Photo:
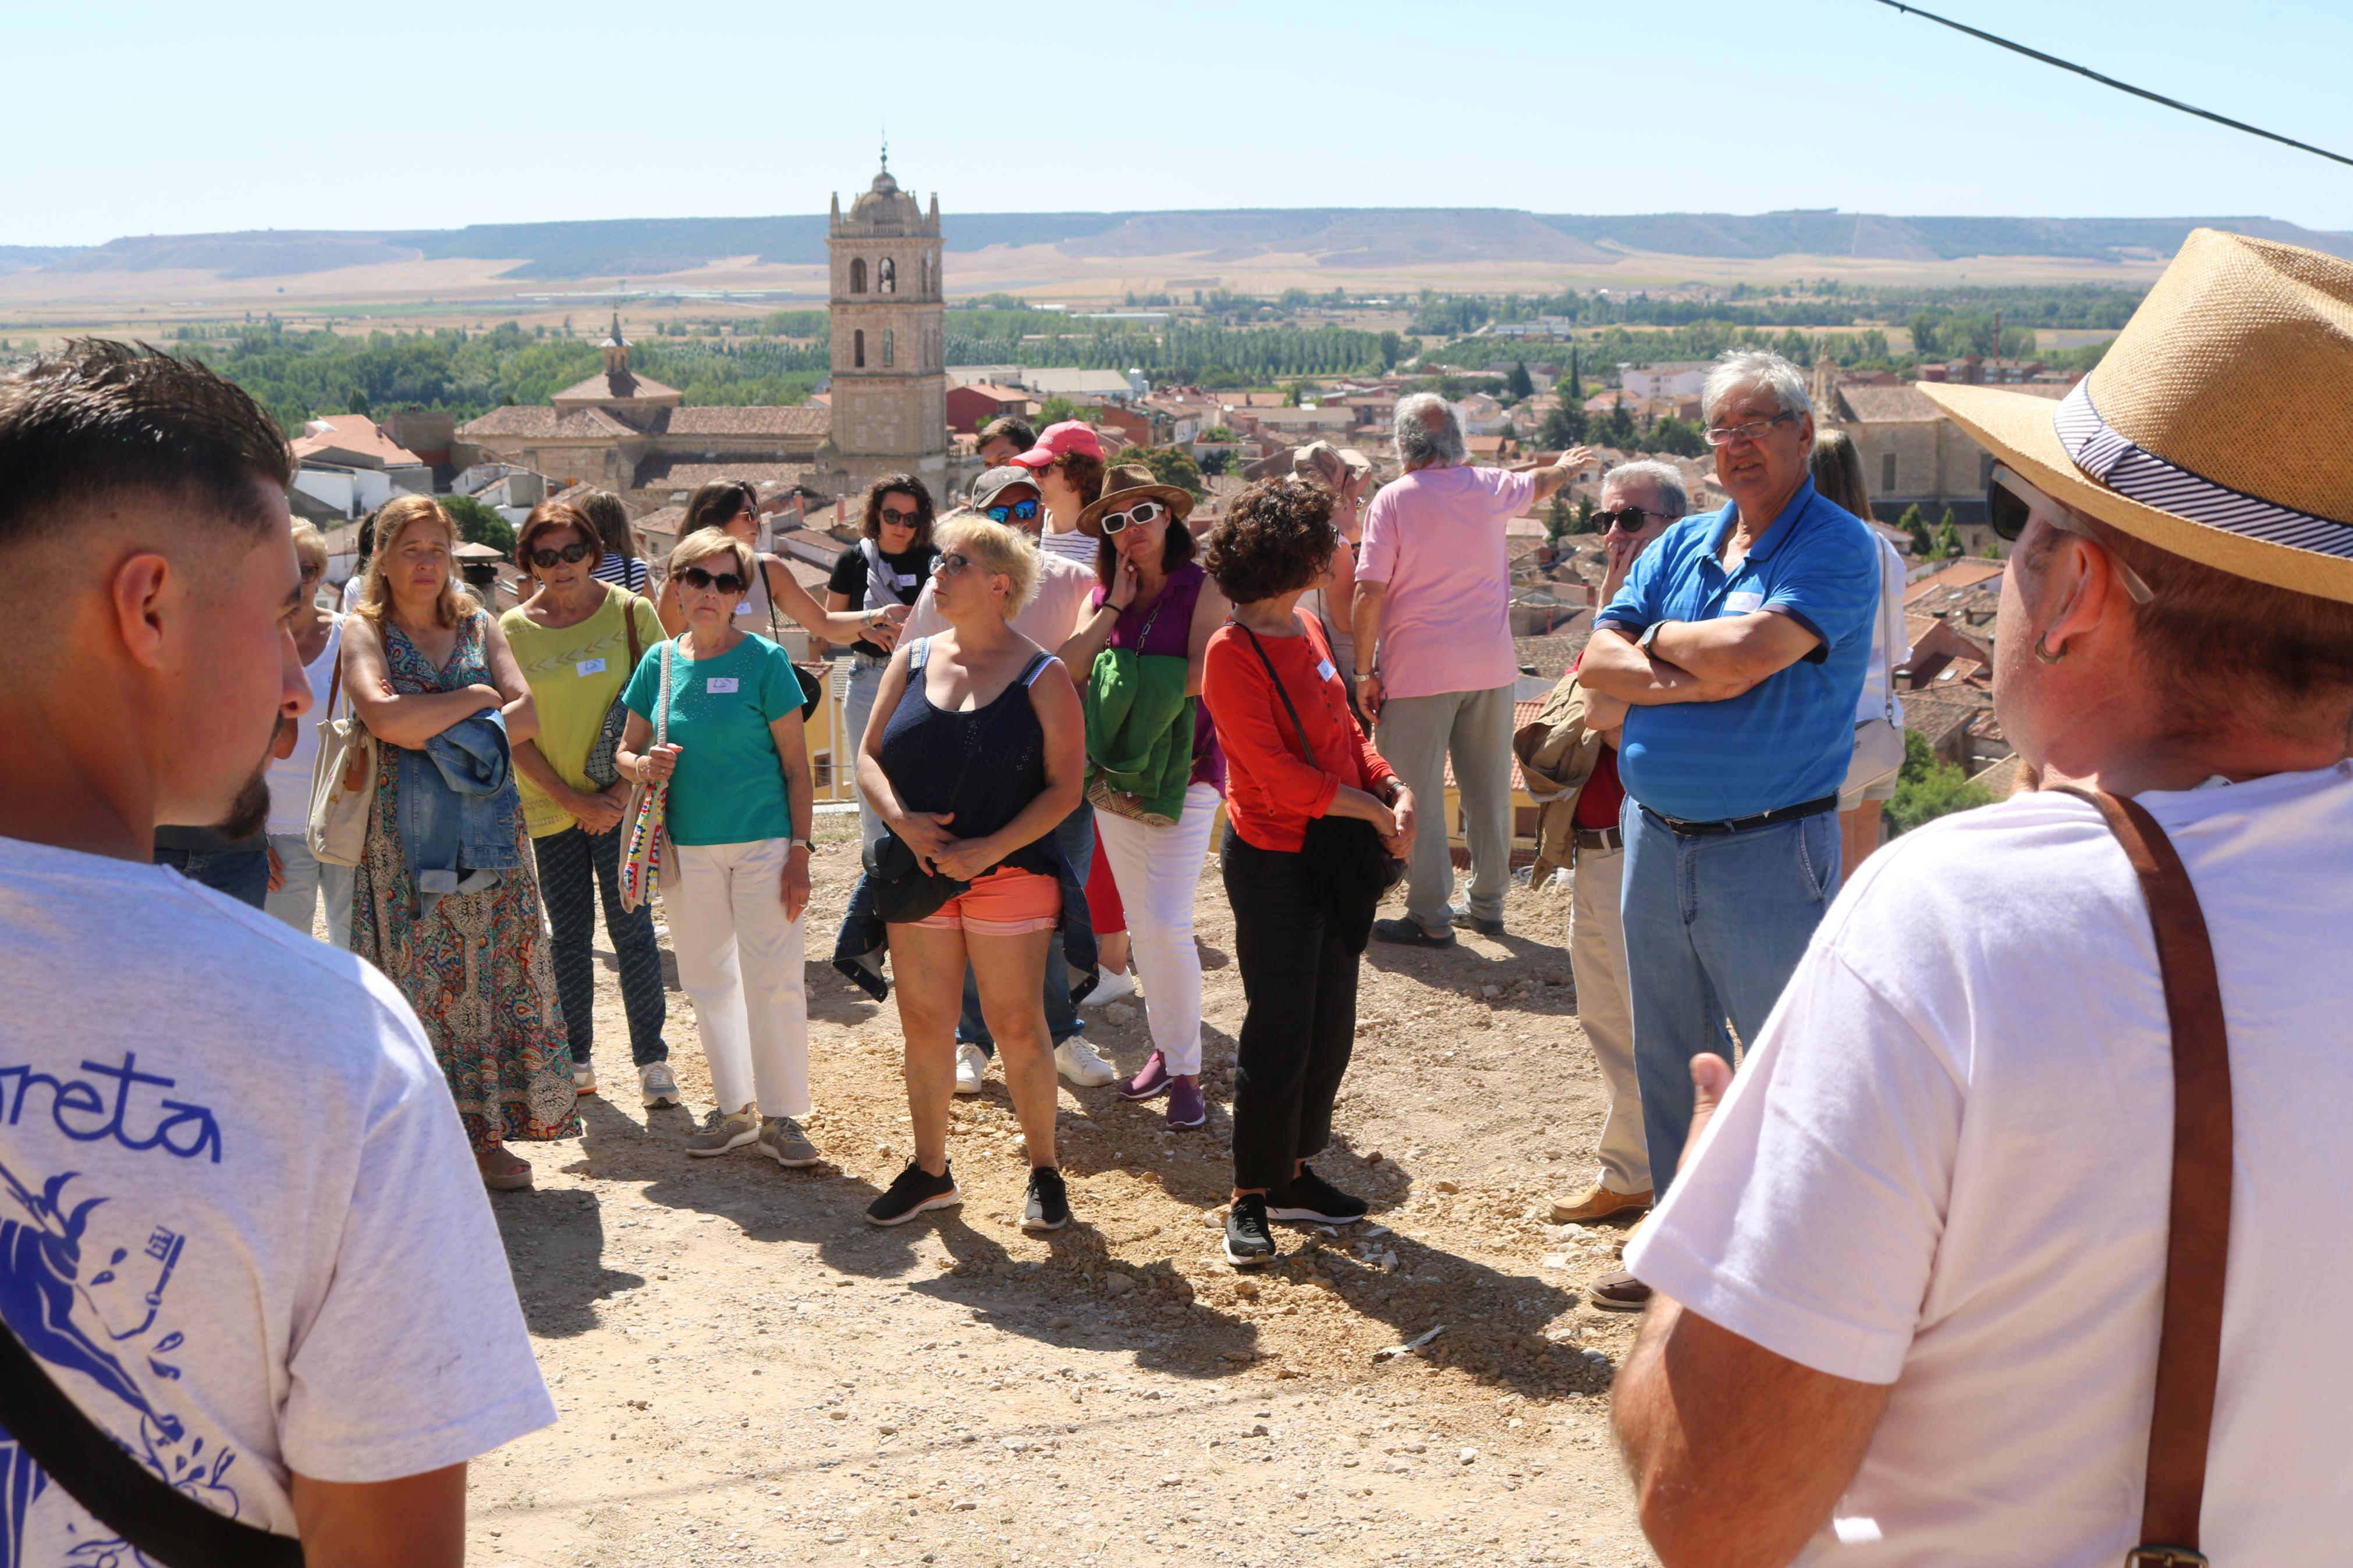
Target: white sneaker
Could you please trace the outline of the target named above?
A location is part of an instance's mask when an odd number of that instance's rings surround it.
[[[576,1096],[590,1096],[596,1094],[596,1086],[593,1066],[589,1064],[575,1063],[572,1069],[572,1078]]]
[[[680,1089],[666,1061],[649,1064],[640,1070],[642,1102],[647,1109],[674,1107],[681,1104]]]
[[[1100,1087],[1111,1083],[1117,1075],[1113,1067],[1098,1054],[1083,1036],[1074,1035],[1057,1044],[1054,1054],[1057,1070],[1063,1079],[1078,1087]]]
[[[981,1093],[988,1060],[975,1043],[960,1042],[957,1047],[955,1092],[958,1095],[972,1096]]]
[[[1081,1005],[1089,1007],[1107,1005],[1137,994],[1138,982],[1133,973],[1125,971],[1112,973],[1098,969],[1098,984],[1084,999]]]

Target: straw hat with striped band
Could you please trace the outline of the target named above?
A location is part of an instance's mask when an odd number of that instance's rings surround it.
[[[2062,402],[1992,387],[1919,383],[1919,389],[2021,476],[2064,503],[2166,552],[2285,590],[2353,604],[2353,263],[2312,250],[2209,229],[2195,229],[2097,367]]]

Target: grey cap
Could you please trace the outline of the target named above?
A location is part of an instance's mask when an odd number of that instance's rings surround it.
[[[997,494],[1013,486],[1026,486],[1033,489],[1039,489],[1036,475],[1025,468],[1008,465],[987,469],[975,479],[970,489],[968,504],[976,510],[993,504]]]

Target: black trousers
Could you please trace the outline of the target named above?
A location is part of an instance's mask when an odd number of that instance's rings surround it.
[[[594,959],[593,945],[596,901],[601,895],[607,931],[616,954],[634,1066],[667,1060],[668,1047],[661,1033],[666,1020],[666,995],[649,903],[630,911],[623,908],[618,881],[621,828],[593,836],[576,826],[533,841],[542,896],[553,933],[552,965],[566,1025],[571,1058],[575,1064],[589,1063],[593,1038]]]
[[[1292,1179],[1295,1162],[1319,1153],[1329,1142],[1334,1102],[1352,1055],[1359,962],[1322,912],[1300,853],[1261,850],[1243,840],[1229,827],[1221,848],[1220,868],[1236,923],[1236,955],[1248,1003],[1238,1046],[1233,1109],[1235,1187],[1279,1189]]]

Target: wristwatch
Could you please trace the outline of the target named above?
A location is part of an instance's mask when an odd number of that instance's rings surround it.
[[[788,840],[788,847],[799,847],[813,856],[817,851],[817,846],[813,838],[797,837]]]
[[[1660,632],[1668,622],[1661,619],[1649,625],[1637,639],[1636,647],[1647,656],[1652,656],[1654,642]]]

